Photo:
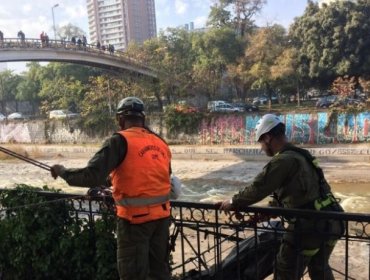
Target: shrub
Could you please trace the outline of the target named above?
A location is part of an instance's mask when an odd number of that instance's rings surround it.
[[[175,106],[168,106],[165,113],[165,122],[167,130],[167,136],[174,136],[180,133],[191,134],[197,134],[199,129],[200,123],[203,117],[203,113],[190,110],[185,110],[183,109],[179,110],[179,108]]]
[[[1,279],[111,279],[118,279],[116,267],[116,243],[114,233],[115,223],[113,214],[103,213],[103,217],[91,223],[87,218],[76,218],[76,214],[71,204],[62,199],[58,200],[52,200],[34,191],[39,190],[27,185],[18,185],[16,189],[0,192],[0,200],[2,207],[0,211],[0,273]],[[43,190],[48,190],[45,186]]]

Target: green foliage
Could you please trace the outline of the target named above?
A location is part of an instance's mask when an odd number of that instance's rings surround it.
[[[5,70],[5,71],[0,72],[0,108],[1,112],[5,112],[5,102],[8,101],[12,101],[16,100],[17,90],[17,85],[21,82],[22,78],[18,75],[14,74],[13,72],[9,70]]]
[[[318,4],[310,0],[303,16],[299,17],[291,27],[290,34],[293,42],[297,46],[302,57],[304,57],[308,65],[307,77],[318,82],[320,86],[325,87],[329,86],[336,77],[345,75],[357,77],[370,72],[370,64],[368,59],[370,52],[368,35],[370,32],[370,26],[369,21],[370,7],[367,1],[334,1],[329,4],[324,4],[319,8]]]
[[[57,37],[61,39],[63,39],[67,41],[70,41],[73,36],[78,37],[82,37],[80,36],[85,35],[85,33],[81,28],[70,23],[67,24],[58,28],[57,29]]]
[[[221,0],[216,2],[211,8],[211,12],[209,16],[210,25],[216,26],[225,23],[228,25],[232,25],[237,34],[238,34],[242,37],[246,34],[251,31],[254,26],[254,23],[252,19],[262,8],[266,1],[267,0]],[[232,9],[234,18],[232,18],[230,24],[229,21],[232,14],[227,11]]]
[[[175,136],[180,133],[191,134],[198,133],[201,120],[203,119],[203,114],[199,112],[188,112],[185,110],[179,110],[174,106],[167,106],[165,114],[165,123],[169,136]]]
[[[36,189],[26,185],[20,185],[14,190],[0,192],[0,199],[2,207],[0,225],[0,274],[4,280],[23,279],[45,279],[118,279],[116,267],[116,255],[114,229],[115,225],[113,216],[106,214],[92,225],[87,219],[76,218],[72,206],[63,200],[53,201],[35,192]],[[44,186],[44,190],[49,190]]]

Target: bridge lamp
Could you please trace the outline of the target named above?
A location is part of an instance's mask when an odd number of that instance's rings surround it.
[[[54,8],[58,7],[59,5],[60,4],[56,4],[50,9],[52,9],[52,13],[53,25],[54,36],[54,40],[56,40],[56,34],[55,21],[54,12]]]

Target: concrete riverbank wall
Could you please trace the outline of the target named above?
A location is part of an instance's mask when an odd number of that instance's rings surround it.
[[[297,144],[314,145],[360,143],[370,143],[370,112],[364,112],[356,114],[339,113],[334,115],[329,112],[315,112],[313,113],[289,113],[280,115],[281,120],[286,124],[287,138],[292,142]],[[171,143],[201,145],[256,145],[255,139],[254,128],[261,115],[257,114],[217,114],[210,116],[206,116],[200,122],[195,134],[189,135],[182,133],[180,129],[177,134],[167,137],[166,129],[163,125],[163,116],[148,116],[149,125],[155,132],[159,133]],[[76,143],[80,144],[89,143],[100,143],[102,138],[87,135],[79,126],[77,120],[70,121],[52,120],[34,120],[30,121],[0,121],[0,143],[58,143],[67,144]]]

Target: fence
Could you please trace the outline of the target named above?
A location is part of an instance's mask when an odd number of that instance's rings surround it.
[[[370,279],[370,269],[369,230],[370,215],[350,213],[318,212],[318,211],[287,209],[264,207],[247,207],[240,213],[232,212],[227,215],[218,211],[215,205],[180,201],[172,201],[172,219],[170,245],[172,252],[171,264],[173,279],[266,279],[271,279],[273,264],[282,237],[288,230],[284,226],[288,220],[297,219],[309,219],[317,221],[329,219],[343,221],[345,226],[345,233],[339,240],[331,258],[331,265],[336,279]],[[102,212],[106,213],[107,209],[114,215],[114,210],[111,197],[91,197],[45,192],[38,192],[39,195],[46,197],[49,204],[61,200],[72,206],[73,217],[77,220],[83,219],[90,228],[90,231],[94,231],[94,224],[97,220],[102,218]],[[0,219],[5,219],[5,208],[0,207]],[[262,217],[272,217],[265,222],[258,221]],[[37,205],[29,205],[26,207],[41,207]],[[13,208],[12,213],[16,212],[18,208]],[[315,235],[325,233],[316,231]],[[308,234],[303,230],[300,234]],[[94,232],[90,236],[95,237]]]

